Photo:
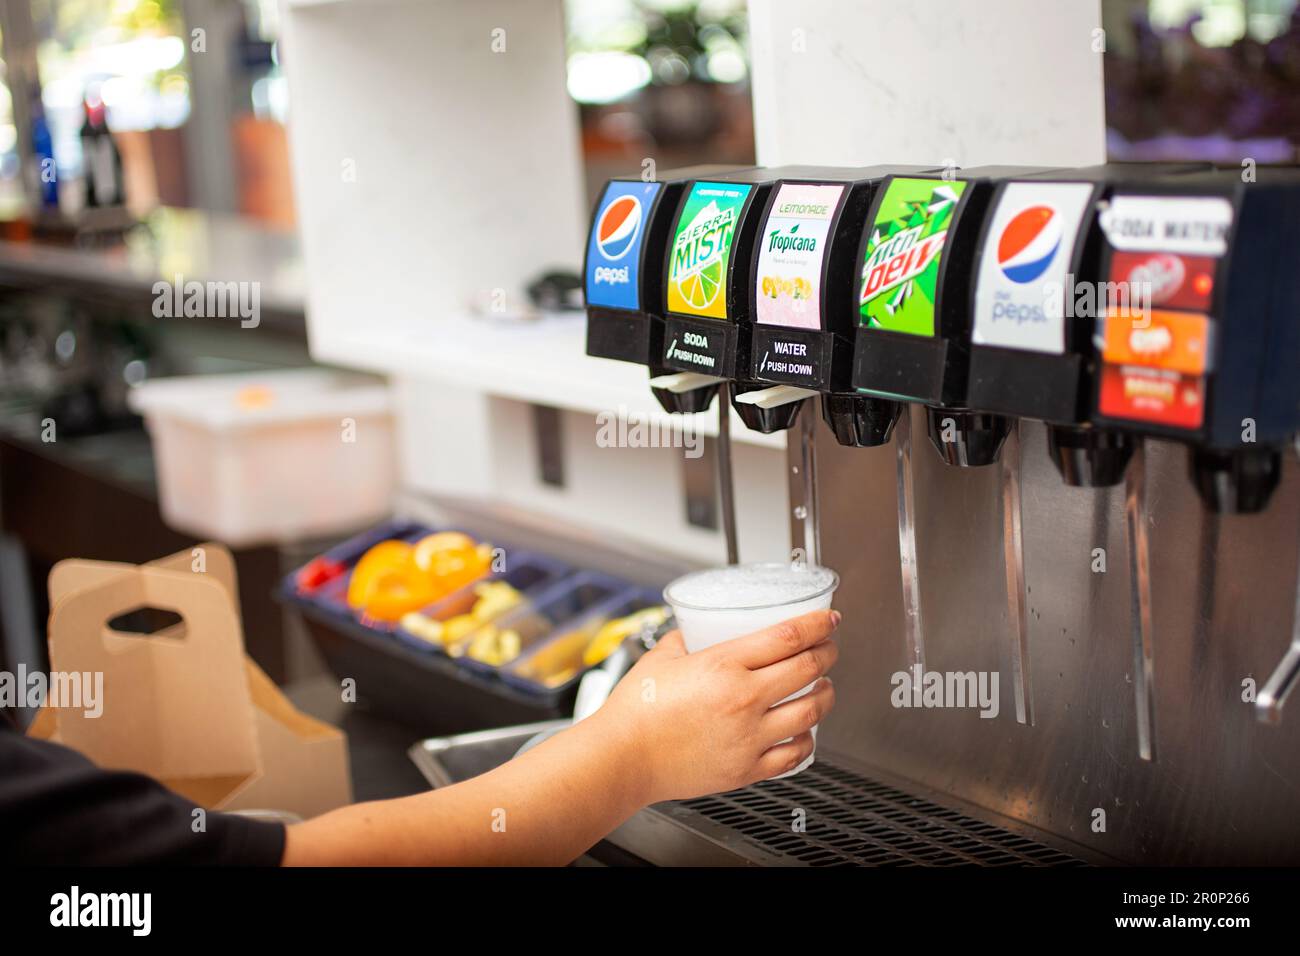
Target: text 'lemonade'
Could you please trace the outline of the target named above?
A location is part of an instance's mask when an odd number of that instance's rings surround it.
[[[722,567],[695,572],[676,579],[665,589],[664,597],[673,610],[688,652],[696,652],[731,639],[743,636],[810,612],[829,608],[839,580],[835,572],[827,568],[775,563],[765,563]],[[779,776],[792,776],[814,763],[816,749],[807,759],[793,770]],[[810,683],[779,703],[800,697],[813,689]],[[814,748],[818,728],[813,727]]]

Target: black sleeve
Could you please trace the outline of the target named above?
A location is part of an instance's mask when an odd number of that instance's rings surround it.
[[[194,832],[194,804],[140,773],[101,770],[80,754],[64,746],[23,736],[7,721],[0,718],[0,862],[43,865],[124,865],[147,864],[279,865],[286,836],[284,826],[211,811],[206,813],[205,832]]]

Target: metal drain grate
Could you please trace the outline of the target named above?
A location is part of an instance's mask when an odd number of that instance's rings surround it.
[[[794,778],[762,783],[733,793],[688,800],[680,804],[756,843],[769,853],[778,853],[804,865],[944,866],[967,865],[996,866],[1081,866],[1084,862],[1061,851],[1005,829],[975,819],[842,768],[819,756],[817,763]],[[806,832],[791,832],[792,810],[796,808],[806,811]]]

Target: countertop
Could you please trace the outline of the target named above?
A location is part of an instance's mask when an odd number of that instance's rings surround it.
[[[67,246],[38,241],[0,241],[0,281],[11,283],[27,281],[53,281],[65,285],[151,295],[156,281],[237,281],[258,283],[263,309],[301,315],[305,306],[305,277],[297,234],[274,230],[245,218],[196,210],[163,207],[150,214],[119,243],[100,247]]]

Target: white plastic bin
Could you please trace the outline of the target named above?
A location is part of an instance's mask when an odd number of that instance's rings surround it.
[[[177,530],[238,546],[296,540],[348,530],[390,514],[395,483],[394,436],[389,389],[381,380],[311,368],[240,374],[177,377],[146,382],[130,391],[129,406],[144,417],[153,442],[162,518]]]

